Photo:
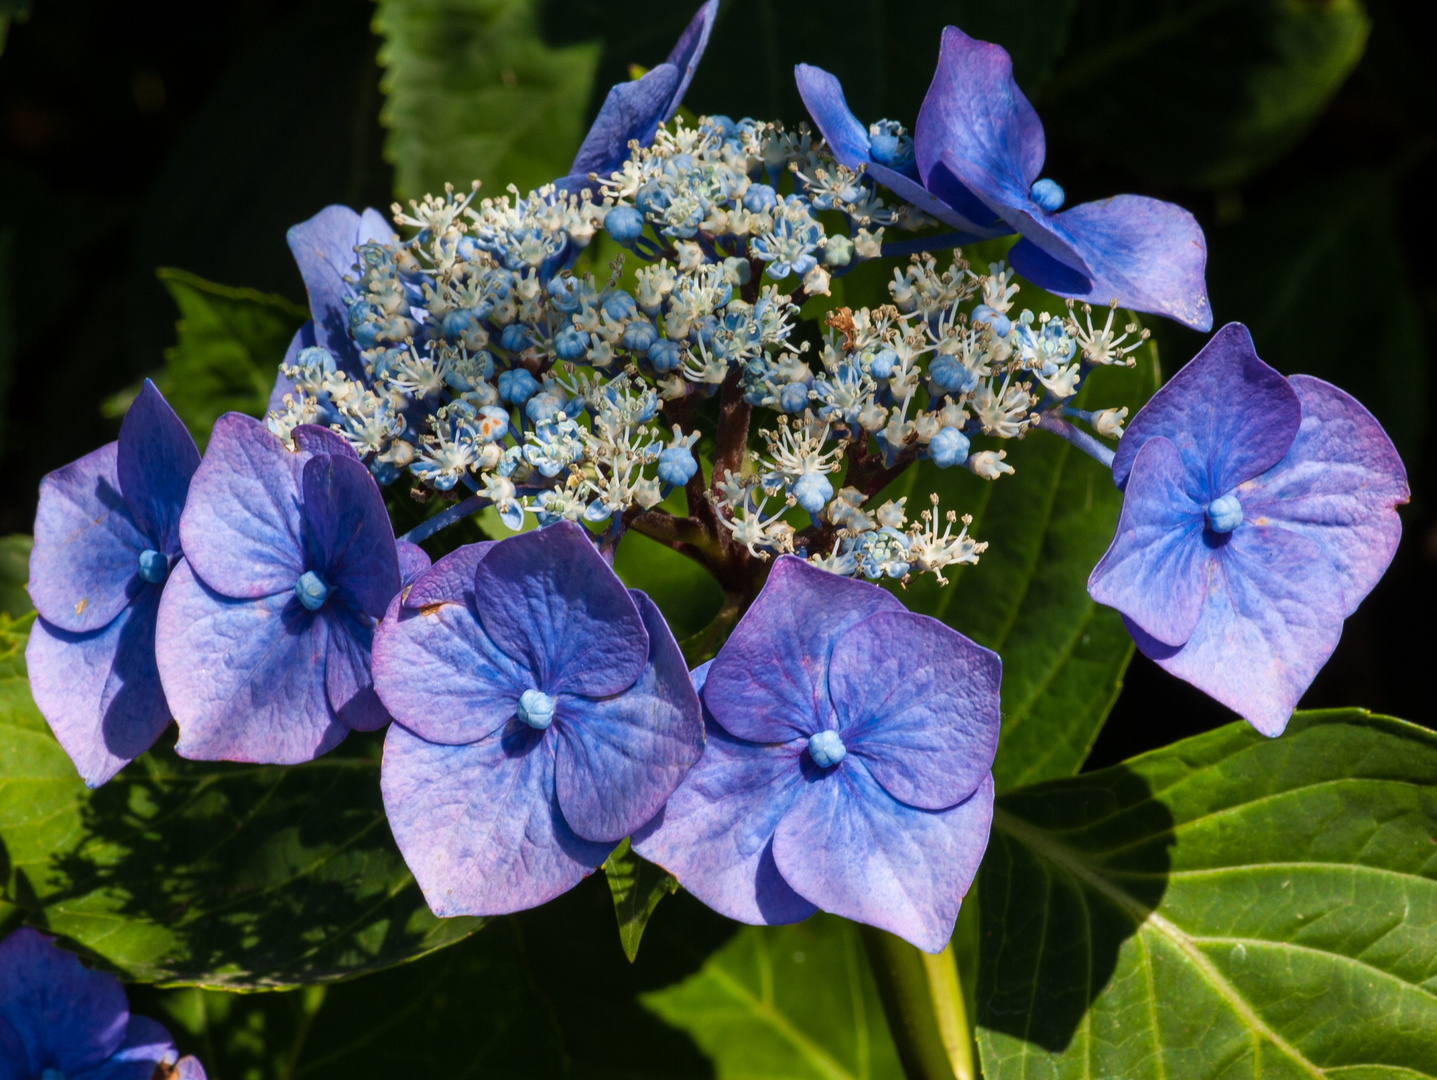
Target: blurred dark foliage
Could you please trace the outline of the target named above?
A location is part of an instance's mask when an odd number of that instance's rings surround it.
[[[1152,86],[1175,61],[1189,63],[1193,79],[1243,55],[1256,6],[1176,4],[1168,49],[1091,74],[1109,21],[1132,5],[1081,5],[1075,0],[915,5],[882,2],[788,5],[766,0],[727,0],[687,104],[693,109],[803,120],[790,65],[804,59],[838,72],[860,117],[913,120],[930,76],[941,26],[950,21],[1012,47],[1017,71],[1048,123],[1049,174],[1062,180],[1072,202],[1130,190],[1182,202],[1202,220],[1211,244],[1209,281],[1218,324],[1237,318],[1251,325],[1261,354],[1284,371],[1310,371],[1345,386],[1375,410],[1403,449],[1415,488],[1395,566],[1347,626],[1338,652],[1305,699],[1306,706],[1359,705],[1430,723],[1424,668],[1437,642],[1429,616],[1437,597],[1437,527],[1428,485],[1433,474],[1429,322],[1437,313],[1437,266],[1428,254],[1435,224],[1426,207],[1437,94],[1425,68],[1421,2],[1366,0],[1372,28],[1361,64],[1297,145],[1221,140],[1225,93],[1175,78],[1155,100]],[[0,387],[6,394],[0,440],[0,534],[29,531],[39,477],[112,438],[118,422],[101,414],[100,402],[162,366],[161,352],[175,341],[175,309],[154,270],[173,265],[212,281],[305,299],[283,239],[285,229],[330,202],[387,206],[392,186],[378,116],[381,99],[369,0],[235,0],[209,4],[39,0],[25,22],[10,26],[0,65]],[[605,45],[590,111],[631,62],[657,63],[691,13],[688,3],[550,0],[541,8],[544,33],[552,44],[601,39]],[[1228,713],[1138,657],[1091,762],[1102,765],[1226,721]],[[1200,348],[1201,336],[1164,324],[1155,328],[1169,373]],[[1249,156],[1246,172],[1228,159]]]

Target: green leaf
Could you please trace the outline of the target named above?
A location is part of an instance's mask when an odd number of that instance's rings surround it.
[[[462,939],[483,924],[478,918],[439,919],[431,914],[391,838],[379,793],[380,738],[352,736],[339,749],[303,766],[284,767],[184,761],[165,746],[147,753],[98,790],[87,790],[31,700],[23,666],[23,645],[13,629],[0,634],[0,898],[12,917],[57,934],[129,979],[248,988],[272,987],[334,979],[392,965]]]
[[[1035,100],[1050,130],[1061,131],[1064,139],[1109,148],[1137,172],[1167,182],[1201,187],[1234,184],[1275,161],[1304,135],[1363,55],[1370,24],[1359,0],[1091,0],[1079,6],[1068,28],[1069,46]]]
[[[746,927],[707,960],[702,969],[677,985],[642,996],[642,1003],[665,1021],[687,1032],[714,1062],[717,1080],[902,1080],[903,1075],[855,924],[821,913],[801,923],[782,927]]]
[[[27,592],[29,556],[33,543],[31,536],[21,534],[0,537],[0,611],[13,618],[18,618],[31,610],[32,606]]]
[[[627,957],[631,963],[636,959],[641,938],[651,916],[664,896],[673,894],[679,889],[677,879],[656,865],[645,860],[631,850],[629,841],[626,837],[610,854],[603,867],[613,899],[621,943]]]
[[[308,311],[278,296],[211,283],[182,270],[161,267],[156,273],[175,301],[181,316],[176,324],[177,344],[165,351],[166,370],[155,382],[203,449],[215,420],[225,412],[236,411],[258,417],[264,414],[277,371],[295,331],[309,319]],[[111,400],[108,411],[116,415],[123,414],[139,389],[134,387]]]
[[[915,580],[900,597],[910,609],[935,616],[1003,657],[1001,738],[993,772],[999,790],[1078,771],[1119,692],[1133,646],[1119,615],[1088,598],[1086,579],[1114,536],[1121,498],[1109,470],[1057,437],[1038,431],[1002,445],[1015,472],[990,483],[963,469],[938,470],[926,461],[884,493],[890,498],[907,495],[910,518],[928,507],[928,492],[940,494],[939,510],[974,515],[969,534],[990,544],[976,565],[948,571],[952,584],[939,586],[929,575]],[[1087,378],[1075,402],[1082,408],[1129,406],[1131,416],[1157,387],[1159,378],[1156,348],[1150,342],[1137,352],[1135,368],[1100,368]],[[1017,300],[1022,306],[1042,307],[1046,295],[1026,285]]]
[[[601,48],[587,43],[550,49],[537,32],[537,0],[380,0],[374,24],[385,40],[379,59],[387,71],[382,86],[388,97],[381,118],[390,131],[385,151],[395,167],[397,191],[408,198],[441,192],[446,181],[463,191],[475,177],[484,183],[486,195],[500,196],[509,182],[525,191],[565,175],[584,134],[584,117]]]
[[[1282,737],[1270,741],[1239,722],[1104,770],[1019,791],[1000,798],[979,883],[982,921],[978,1023],[983,1070],[988,1080],[1090,1078],[1334,1077],[1366,1080],[1437,1077],[1437,737],[1427,729],[1355,710],[1297,714]]]
[[[260,1076],[346,1080],[423,1075],[547,1080],[567,1076],[562,1037],[549,1007],[527,973],[523,944],[512,920],[497,920],[480,935],[410,964],[331,986],[313,986],[285,993],[237,994],[216,990],[130,988],[132,1010],[162,1020],[184,1051],[199,1056],[210,1076],[229,1078]]]

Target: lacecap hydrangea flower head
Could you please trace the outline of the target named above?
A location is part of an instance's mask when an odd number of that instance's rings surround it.
[[[1120,443],[1113,462],[1114,481],[1126,492],[1114,542],[1090,576],[1092,598],[1120,610],[1140,650],[1163,667],[1244,716],[1264,735],[1280,735],[1303,693],[1336,647],[1343,623],[1379,580],[1397,549],[1402,527],[1395,508],[1410,497],[1404,467],[1389,438],[1371,414],[1345,391],[1305,374],[1285,378],[1258,358],[1246,327],[1229,323],[1137,413]]]
[[[0,941],[0,1077],[4,1080],[205,1080],[205,1071],[193,1056],[180,1057],[166,1029],[154,1020],[131,1014],[123,987],[115,976],[85,969],[76,957],[56,947],[51,939],[24,926]]]
[[[563,522],[495,543],[468,545],[437,562],[392,603],[374,641],[374,685],[396,721],[386,736],[381,782],[387,817],[401,851],[436,915],[494,915],[532,907],[566,891],[604,862],[616,843],[654,816],[704,750],[701,711],[679,649],[657,608],[643,593],[624,588],[582,526]]]
[[[155,631],[162,590],[174,568],[182,563],[179,525],[191,478],[201,460],[193,438],[153,384],[147,379],[122,423],[119,439],[44,477],[35,522],[28,590],[39,616],[30,635],[26,656],[33,699],[88,786],[98,786],[151,746],[171,720],[155,659]]]
[[[688,891],[719,912],[744,922],[764,924],[795,922],[820,909],[883,928],[933,953],[945,946],[987,844],[993,801],[991,768],[1000,729],[1000,658],[934,619],[907,611],[890,593],[786,557],[779,559],[758,598],[713,661],[693,674],[705,708],[709,742],[704,755],[655,820],[633,836],[634,851],[671,871]]]

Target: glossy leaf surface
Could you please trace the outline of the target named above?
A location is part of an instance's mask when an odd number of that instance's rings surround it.
[[[902,1080],[903,1075],[856,925],[823,913],[791,927],[746,927],[707,960],[702,969],[677,985],[642,997],[645,1005],[667,1022],[687,1032],[713,1061],[717,1080]]]
[[[1437,960],[1430,946],[1437,923],[1437,735],[1407,723],[1352,710],[1297,714],[1282,738],[1267,740],[1244,724],[1233,724],[1098,772],[1015,791],[1001,799],[980,883],[981,941],[978,1022],[983,1068],[988,1080],[1094,1078],[1338,1077],[1348,1080],[1437,1076]]]
[[[396,968],[331,986],[312,986],[290,992],[244,995],[194,988],[168,990],[131,988],[132,1008],[163,1021],[183,1051],[199,1055],[211,1077],[303,1077],[315,1080],[380,1080],[404,1075],[479,1076],[496,1080],[558,1080],[567,1074],[562,1038],[548,1005],[528,975],[521,938],[512,922],[503,919],[455,947]]]

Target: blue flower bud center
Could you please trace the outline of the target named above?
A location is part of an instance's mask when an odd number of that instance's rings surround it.
[[[158,551],[151,549],[146,549],[140,553],[138,560],[139,574],[143,580],[151,584],[163,584],[167,578],[169,571],[169,562],[167,557]]]
[[[825,730],[811,736],[808,742],[809,752],[815,764],[822,768],[828,768],[838,764],[846,755],[846,749],[837,731]]]
[[[555,702],[553,697],[537,689],[524,690],[519,702],[517,714],[520,720],[536,730],[546,729],[552,722],[555,709]]]
[[[40,1080],[67,1080],[66,1074],[59,1070],[51,1068],[45,1068],[40,1075]]]
[[[1229,533],[1243,523],[1243,507],[1234,495],[1225,495],[1208,504],[1206,511],[1208,527],[1215,533]]]
[[[1065,193],[1061,186],[1051,179],[1043,178],[1035,182],[1030,189],[1030,196],[1037,205],[1047,212],[1057,211],[1063,204],[1065,200]]]
[[[296,582],[294,589],[296,596],[304,607],[310,611],[317,611],[325,602],[329,593],[329,585],[313,571],[306,571]]]

